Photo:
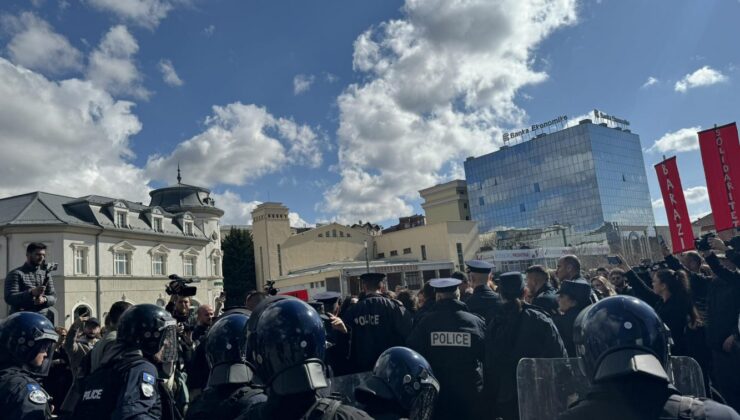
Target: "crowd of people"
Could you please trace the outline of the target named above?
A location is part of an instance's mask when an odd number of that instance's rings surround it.
[[[43,269],[43,244],[29,244],[27,264],[9,274],[4,294],[15,312],[0,323],[0,413],[10,419],[196,419],[399,419],[519,419],[520,409],[516,367],[521,359],[580,357],[592,389],[564,413],[551,413],[564,419],[740,418],[740,358],[740,253],[718,238],[709,238],[703,250],[675,256],[663,245],[664,261],[630,266],[620,255],[610,259],[613,265],[586,270],[575,255],[560,257],[555,271],[535,264],[522,272],[495,274],[491,264],[475,260],[466,262],[466,271],[425,282],[419,291],[404,289],[388,290],[383,273],[362,274],[360,295],[342,296],[336,292],[317,293],[309,303],[270,291],[251,291],[239,306],[223,307],[225,297],[193,309],[189,295],[175,288],[167,306],[114,302],[102,322],[84,313],[66,330],[50,322],[45,311],[53,302],[53,285]],[[671,383],[670,356],[689,356],[697,361],[702,371],[708,400],[682,396]],[[355,388],[337,396],[332,380],[357,377]]]

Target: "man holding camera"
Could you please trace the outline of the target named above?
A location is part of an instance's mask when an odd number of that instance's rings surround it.
[[[54,322],[53,316],[47,309],[55,305],[56,299],[54,285],[50,272],[56,269],[56,264],[47,264],[45,260],[46,254],[46,244],[34,242],[28,245],[26,254],[27,260],[24,265],[9,272],[6,276],[4,294],[5,300],[10,308],[10,313],[25,311],[36,312],[45,316]]]

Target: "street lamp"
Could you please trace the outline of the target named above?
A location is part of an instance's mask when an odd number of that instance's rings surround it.
[[[364,239],[365,258],[366,260],[366,270],[369,274],[369,267],[368,248],[368,241]]]

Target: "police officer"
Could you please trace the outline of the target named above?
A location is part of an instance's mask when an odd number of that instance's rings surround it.
[[[523,299],[525,288],[524,276],[517,271],[500,275],[499,291],[503,300],[502,308],[488,325],[485,336],[486,356],[484,367],[485,398],[491,405],[490,410],[497,416],[507,420],[518,418],[518,397],[516,385],[516,368],[521,358],[554,358],[567,357],[567,353],[557,330],[550,317],[539,308],[525,303]]]
[[[567,280],[561,283],[561,287],[558,292],[558,314],[553,316],[553,320],[559,332],[569,356],[570,357],[576,357],[575,346],[573,340],[573,328],[576,318],[580,312],[590,304],[590,297],[592,290],[591,286],[582,278],[577,280]]]
[[[351,370],[348,365],[349,343],[349,337],[347,329],[342,320],[338,315],[340,304],[340,300],[341,294],[337,292],[328,291],[318,293],[314,296],[314,300],[323,304],[324,322],[326,329],[328,345],[326,355],[326,362],[332,369],[333,376],[339,376],[344,375]]]
[[[381,292],[381,284],[386,275],[379,273],[367,273],[360,276],[363,292],[358,302],[346,311],[342,318],[350,333],[349,365],[352,373],[372,370],[377,359],[382,352],[390,347],[404,345],[412,326],[412,318],[400,302],[383,296]]]
[[[266,397],[261,389],[250,385],[253,377],[253,372],[246,364],[240,350],[243,346],[239,341],[244,339],[244,331],[249,317],[243,314],[235,313],[221,318],[212,326],[206,336],[205,349],[210,371],[207,388],[190,404],[186,417],[187,420],[211,419],[222,419],[229,420],[234,419],[254,404],[265,401]]]
[[[372,375],[366,382],[355,389],[355,398],[372,417],[377,420],[394,420],[398,419],[423,420],[431,419],[434,411],[435,403],[440,387],[427,360],[415,351],[405,347],[392,347],[381,354],[373,370]]]
[[[50,396],[33,377],[47,376],[51,364],[55,346],[59,337],[50,321],[43,315],[31,312],[19,312],[11,315],[0,324],[0,417],[9,419],[28,420],[51,419]]]
[[[710,419],[740,419],[739,415],[731,408],[713,401],[681,395],[669,382],[669,332],[654,310],[640,299],[624,296],[613,296],[600,301],[590,306],[579,315],[575,323],[574,338],[578,356],[582,358],[584,367],[592,385],[588,394],[559,416],[560,420],[601,419]]]
[[[430,284],[435,288],[437,301],[428,314],[413,331],[407,342],[409,347],[418,352],[429,361],[441,385],[441,389],[435,415],[435,419],[448,419],[457,416],[464,419],[476,418],[480,408],[480,393],[482,386],[482,366],[485,355],[484,347],[485,323],[481,318],[468,312],[466,304],[460,301],[459,279],[431,279]]]
[[[73,418],[83,420],[101,418],[101,413],[105,413],[112,419],[158,419],[169,420],[183,418],[173,405],[172,397],[163,382],[174,374],[174,365],[177,355],[177,331],[176,322],[165,309],[153,304],[140,304],[133,306],[123,313],[119,321],[116,345],[110,350],[113,354],[110,360],[83,380],[80,399],[76,407]]]
[[[558,302],[555,288],[550,283],[549,278],[549,274],[543,265],[532,265],[525,271],[526,277],[527,288],[531,297],[531,304],[540,308],[550,315],[556,315],[558,312]]]
[[[247,323],[244,353],[247,361],[255,370],[266,390],[267,400],[252,406],[238,418],[251,420],[270,419],[290,420],[295,419],[363,419],[370,418],[364,411],[343,404],[339,400],[319,397],[316,391],[328,387],[328,383],[324,361],[326,340],[324,326],[317,312],[304,302],[289,296],[270,296],[258,306]]]
[[[478,315],[484,319],[486,323],[493,319],[494,314],[501,302],[499,295],[490,288],[488,284],[489,275],[494,267],[493,265],[484,261],[476,260],[465,261],[469,279],[473,287],[473,294],[465,302],[470,312]]]

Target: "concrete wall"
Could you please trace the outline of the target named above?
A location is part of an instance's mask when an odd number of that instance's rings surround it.
[[[335,262],[365,260],[364,240],[368,240],[368,257],[373,260],[372,249],[372,238],[364,229],[354,229],[338,224],[331,224],[292,236],[282,244],[282,253],[283,275],[286,275],[295,270]]]

